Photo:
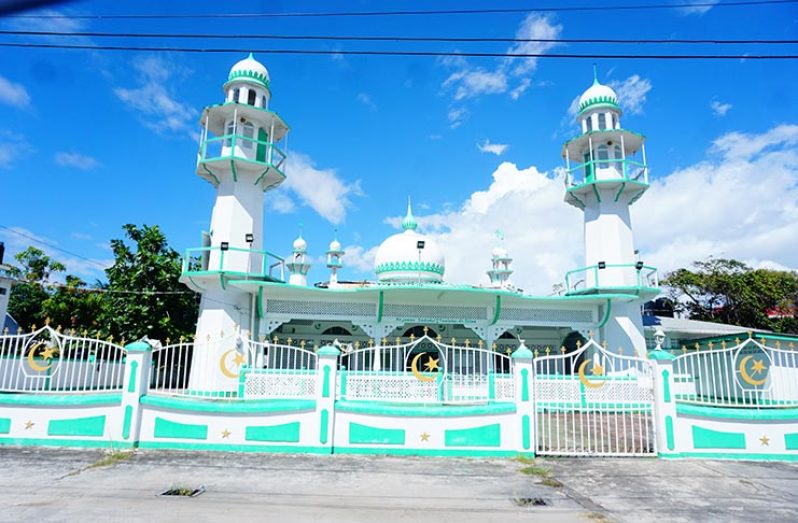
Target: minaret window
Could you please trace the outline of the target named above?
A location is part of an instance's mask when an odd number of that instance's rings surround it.
[[[240,100],[239,99],[240,90],[237,88],[233,90],[233,94],[232,101],[236,103]]]
[[[616,114],[612,114],[612,125],[613,129],[619,128],[618,127],[618,119]]]
[[[606,128],[606,116],[603,112],[598,115],[598,124],[599,130],[605,130]]]
[[[598,167],[603,169],[608,167],[608,149],[606,145],[602,145],[598,147],[598,157],[599,163]]]
[[[593,130],[592,120],[592,116],[588,116],[588,117],[586,120],[587,126],[587,130],[588,132]]]
[[[257,93],[254,90],[250,89],[248,93],[248,104],[253,106],[255,105]]]
[[[243,126],[243,139],[241,145],[242,149],[252,149],[253,145],[254,135],[254,127],[252,123],[246,122]]]
[[[226,133],[225,133],[227,137],[225,141],[225,147],[231,147],[232,145],[232,136],[235,132],[235,123],[231,120],[227,125],[226,129]]]
[[[260,107],[264,108],[264,110],[267,106],[267,99],[266,95],[262,95],[261,99],[261,103]]]

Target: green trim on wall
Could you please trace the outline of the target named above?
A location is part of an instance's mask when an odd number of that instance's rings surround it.
[[[675,438],[674,433],[673,420],[672,416],[669,415],[665,417],[666,438],[668,450],[673,451],[675,448]]]
[[[136,388],[136,384],[138,365],[138,361],[131,361],[130,364],[131,370],[130,377],[128,385],[128,392],[131,393],[135,392]]]
[[[395,445],[405,445],[406,433],[404,429],[390,429],[370,426],[357,423],[349,422],[349,444],[372,444]]]
[[[286,442],[295,443],[300,441],[300,422],[292,422],[278,425],[262,426],[247,426],[245,432],[245,441]]]
[[[784,434],[785,446],[786,450],[798,450],[798,433]]]
[[[331,367],[328,365],[324,365],[323,370],[322,395],[323,398],[330,398],[330,381]]]
[[[384,305],[384,294],[383,290],[380,290],[378,294],[378,304],[377,319],[377,323],[381,322],[382,320]]]
[[[510,402],[492,403],[483,405],[451,406],[372,402],[368,401],[349,401],[344,400],[336,402],[336,410],[342,412],[360,413],[402,417],[452,417],[507,414],[516,413],[516,405]]]
[[[596,328],[603,328],[607,323],[610,317],[612,308],[612,303],[611,299],[607,299],[606,304],[604,308],[604,316],[599,324]]]
[[[707,459],[716,459],[746,461],[798,461],[798,454],[776,454],[772,453],[766,454],[759,454],[748,452],[733,453],[707,452],[685,452],[678,454],[669,454],[660,456],[661,458],[668,459],[690,458]]]
[[[671,403],[672,400],[670,390],[670,379],[669,381],[670,374],[670,370],[664,369],[661,374],[663,382],[663,399],[665,403]]]
[[[127,405],[125,408],[125,412],[124,417],[122,434],[124,439],[129,439],[130,434],[130,430],[133,410],[131,405]]]
[[[522,445],[525,450],[529,449],[531,445],[531,421],[529,415],[524,415],[521,420],[522,424]]]
[[[493,318],[489,325],[495,325],[499,319],[501,311],[501,295],[496,294],[496,300]]]
[[[525,368],[521,370],[522,388],[521,401],[528,402],[530,398],[529,391],[529,370]]]
[[[0,434],[7,434],[10,432],[11,420],[10,418],[0,418]]]
[[[32,406],[51,406],[55,407],[70,406],[111,405],[121,403],[121,393],[95,394],[65,394],[61,395],[49,394],[14,394],[0,393],[0,404]]]
[[[450,447],[481,446],[480,447],[501,447],[501,424],[494,424],[466,429],[445,430],[445,446]]]
[[[171,421],[160,417],[156,417],[154,427],[154,438],[161,438],[197,439],[206,440],[208,432],[208,425],[187,424]]]
[[[444,266],[432,262],[404,261],[398,261],[396,262],[386,262],[379,265],[375,269],[375,273],[379,275],[380,273],[391,272],[414,271],[431,272],[442,276],[444,273]]]
[[[744,433],[718,431],[701,427],[693,424],[692,428],[693,446],[697,449],[746,449],[745,437]]]
[[[71,419],[55,420],[48,421],[48,427],[47,436],[78,436],[99,437],[103,436],[105,427],[106,415],[95,416]]]
[[[255,401],[229,401],[199,400],[146,395],[141,397],[141,404],[154,407],[185,411],[210,412],[222,414],[233,413],[267,413],[315,410],[316,406],[315,400],[288,399]]]
[[[751,408],[747,409],[743,408],[731,408],[684,404],[677,402],[676,407],[677,414],[682,415],[708,418],[731,419],[753,421],[790,420],[798,421],[798,408],[783,408],[761,409]]]
[[[90,440],[47,438],[0,438],[0,445],[15,446],[32,446],[55,447],[103,448],[110,448],[114,449],[125,448],[134,448],[133,442],[116,441],[112,441],[100,439]]]
[[[322,444],[326,444],[328,440],[329,428],[329,413],[327,409],[322,409],[320,416],[320,441]]]

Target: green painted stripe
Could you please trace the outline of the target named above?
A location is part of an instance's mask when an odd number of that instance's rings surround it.
[[[322,393],[322,397],[326,398],[330,397],[330,379],[331,369],[329,365],[325,365],[323,368],[323,378]]]
[[[9,433],[10,432],[11,420],[10,418],[0,418],[0,433],[5,434]]]
[[[138,362],[136,361],[130,361],[131,372],[128,387],[128,392],[133,393],[136,389],[136,382],[137,376]]]
[[[207,439],[208,425],[185,424],[172,421],[159,417],[155,417],[154,438],[203,439]]]
[[[490,324],[488,325],[494,325],[498,320],[500,316],[501,308],[501,295],[496,295],[496,300],[494,312],[494,315]]]
[[[326,444],[328,440],[329,426],[329,413],[327,409],[322,409],[320,417],[320,443]]]
[[[663,382],[663,398],[665,403],[671,403],[670,382],[669,378],[670,372],[666,369],[664,369],[661,374]]]
[[[133,409],[131,405],[127,405],[125,408],[124,420],[123,425],[123,432],[122,434],[124,439],[129,439],[132,416]]]
[[[350,422],[349,425],[349,444],[372,444],[395,445],[404,445],[406,435],[404,429],[388,429]]]
[[[523,415],[522,418],[522,445],[525,450],[529,449],[531,445],[531,421],[529,415]]]
[[[106,419],[106,415],[70,419],[56,420],[50,420],[48,424],[48,436],[76,436],[101,437],[104,433]]]
[[[299,441],[300,437],[300,422],[293,422],[284,424],[267,426],[247,426],[245,433],[245,441],[286,442],[294,443]]]
[[[110,448],[114,449],[125,448],[133,448],[134,442],[114,441],[100,439],[92,440],[45,438],[0,438],[0,445],[15,446],[33,446],[56,447],[104,448]]]
[[[380,290],[378,294],[378,302],[377,321],[378,323],[382,321],[383,310],[384,304],[384,294],[382,290]]]
[[[733,419],[739,419],[752,421],[769,420],[792,420],[798,422],[798,408],[780,408],[762,409],[752,408],[748,409],[742,408],[733,408],[706,406],[686,404],[681,404],[677,402],[676,408],[679,415],[683,415],[710,418]]]
[[[402,417],[449,417],[506,414],[515,413],[516,407],[514,403],[492,403],[481,405],[458,406],[454,405],[427,405],[392,403],[384,403],[364,401],[336,401],[336,411],[356,413],[373,414]]]
[[[355,454],[428,456],[449,457],[447,456],[460,457],[516,457],[521,456],[530,458],[535,456],[533,452],[523,453],[516,450],[469,449],[424,449],[401,447],[334,447],[333,454]]]
[[[521,401],[528,402],[530,398],[529,389],[529,370],[525,368],[521,370],[522,384],[522,394]]]
[[[262,320],[263,316],[263,287],[258,287],[258,294],[256,302],[257,308],[256,307],[257,318]]]
[[[78,393],[57,395],[53,394],[16,394],[0,393],[0,404],[34,406],[76,406],[99,405],[109,405],[121,403],[121,393],[94,394],[91,395]]]
[[[669,415],[665,417],[666,435],[667,444],[668,450],[673,451],[675,448],[675,440],[673,422],[672,416]]]
[[[612,303],[611,299],[607,299],[604,309],[604,315],[601,321],[596,328],[603,328],[607,323],[611,315]]]
[[[274,445],[217,444],[213,443],[169,442],[165,441],[161,442],[143,441],[138,444],[139,448],[146,449],[198,450],[226,451],[227,452],[254,452],[267,453],[271,452],[290,453],[294,453],[331,454],[331,447],[314,447],[306,446]]]
[[[294,400],[290,399],[278,400],[239,401],[235,400],[201,400],[156,396],[147,395],[141,397],[141,404],[149,406],[184,411],[230,413],[264,413],[315,410],[316,406],[315,400]]]
[[[501,427],[499,423],[488,425],[468,429],[448,430],[445,431],[445,446],[450,447],[463,447],[468,446],[491,447],[501,447]]]
[[[784,435],[785,441],[785,448],[788,450],[798,450],[798,433],[793,433]]]
[[[694,448],[699,449],[746,449],[745,438],[745,434],[741,433],[718,431],[701,427],[694,424],[692,428],[693,444]]]

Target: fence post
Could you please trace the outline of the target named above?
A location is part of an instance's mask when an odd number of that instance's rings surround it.
[[[514,381],[517,425],[520,430],[520,440],[516,449],[525,454],[534,454],[533,442],[535,441],[534,426],[532,417],[534,409],[533,398],[534,391],[532,386],[533,374],[532,364],[533,360],[533,354],[521,339],[521,344],[512,354]]]
[[[675,426],[677,419],[674,385],[673,366],[675,356],[661,349],[654,349],[647,354],[652,363],[654,407],[654,421],[658,456],[673,457],[678,455]]]
[[[337,364],[340,350],[332,346],[328,345],[319,349],[317,353],[318,357],[316,387],[316,408],[319,418],[319,441],[322,446],[332,448],[333,444],[335,409],[335,402],[337,383]]]
[[[144,341],[138,341],[125,346],[126,353],[124,377],[122,385],[122,401],[121,406],[122,410],[121,441],[127,443],[132,447],[138,444],[141,415],[140,398],[148,392],[150,381],[150,375],[152,356],[152,348],[150,344]]]

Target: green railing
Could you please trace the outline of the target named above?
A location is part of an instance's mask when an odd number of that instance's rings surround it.
[[[568,271],[565,276],[566,293],[583,292],[593,289],[608,288],[631,288],[635,289],[648,288],[659,288],[657,268],[652,266],[632,264],[604,264],[603,269],[598,264]]]
[[[203,141],[199,154],[199,162],[238,158],[272,167],[282,171],[287,155],[272,142],[260,140],[235,133],[217,137],[207,138]]]
[[[622,159],[616,159],[595,159],[574,165],[571,165],[566,172],[566,183],[567,187],[573,187],[582,185],[596,181],[596,169],[606,169],[619,164],[619,169],[617,169],[621,176],[618,180],[630,181],[639,183],[648,184],[648,170],[646,164],[642,162],[628,158]]]
[[[182,273],[188,275],[204,274],[210,272],[219,273],[223,272],[238,273],[247,277],[253,277],[268,278],[275,281],[285,281],[285,262],[284,258],[264,250],[230,247],[223,249],[219,246],[192,248],[187,249],[183,258]],[[218,253],[218,256],[211,256],[212,253]]]

